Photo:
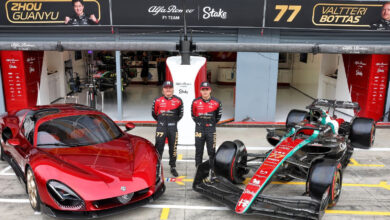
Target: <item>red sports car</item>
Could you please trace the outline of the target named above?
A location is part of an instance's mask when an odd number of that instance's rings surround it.
[[[43,106],[11,112],[0,117],[0,123],[2,135],[1,142],[1,158],[7,160],[20,180],[25,185],[32,208],[37,211],[41,211],[49,215],[59,217],[99,217],[111,214],[144,204],[159,197],[165,191],[160,160],[154,146],[148,141],[140,137],[128,134],[122,130],[105,114],[82,105],[67,104]],[[134,128],[132,122],[125,125],[127,130]]]

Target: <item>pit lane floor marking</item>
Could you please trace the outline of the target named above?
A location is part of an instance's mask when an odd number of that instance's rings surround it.
[[[0,198],[0,203],[29,203],[29,200],[27,199],[8,199]]]
[[[146,205],[142,207],[151,208],[161,208],[182,209],[203,210],[223,211],[226,211],[231,210],[226,207],[220,207],[200,206],[196,206],[176,205],[157,205],[149,204],[151,205]],[[367,215],[386,216],[390,216],[390,212],[380,211],[365,211],[345,210],[325,210],[325,213],[329,214],[333,214],[354,215]]]
[[[164,209],[169,211],[171,209],[177,209],[198,210],[203,210],[222,211],[226,211],[231,210],[226,207],[222,207],[214,206],[216,207],[208,206],[193,206],[179,205],[157,204],[149,204],[141,207],[144,207],[142,208],[163,209],[163,213],[168,211],[164,211]],[[325,210],[325,213],[330,214],[352,215],[363,215],[384,216],[390,216],[390,212],[378,211],[370,211],[350,210]],[[0,203],[23,203],[28,204],[30,200],[26,199],[4,199],[0,198]]]
[[[169,214],[170,208],[163,208],[161,212],[161,214],[160,219],[163,220],[167,220],[169,216]]]
[[[348,166],[352,166],[367,167],[383,167],[386,165],[374,164],[362,164],[358,163],[355,159],[351,158],[350,161],[350,162]]]
[[[379,216],[390,216],[390,212],[378,211],[364,211],[346,210],[325,210],[325,213],[330,214],[335,214],[352,215],[362,215]]]
[[[4,174],[5,173],[12,168],[10,167],[12,166],[7,166],[7,167],[3,169],[0,173],[0,174]]]

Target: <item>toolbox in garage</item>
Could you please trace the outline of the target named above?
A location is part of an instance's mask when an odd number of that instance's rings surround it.
[[[43,55],[43,51],[0,51],[2,76],[6,108],[7,111],[15,110],[35,106],[37,101],[39,83],[42,67]]]
[[[371,118],[375,120],[381,119],[383,115],[386,98],[388,76],[390,55],[380,55],[376,54],[368,55],[348,55],[344,54],[343,56],[346,73],[348,81],[348,85],[352,100],[353,101],[357,101],[362,109],[358,112],[358,116]]]

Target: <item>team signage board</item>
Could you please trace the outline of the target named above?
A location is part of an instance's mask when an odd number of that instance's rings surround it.
[[[250,28],[328,29],[369,30],[390,30],[390,3],[381,1],[322,0],[222,0],[100,0],[0,0],[0,26],[15,27],[35,26],[39,29],[48,26],[86,26],[141,27],[183,27],[185,13],[187,25],[191,27],[212,27],[233,28],[237,27]]]
[[[72,2],[72,0],[3,0],[0,7],[0,25],[12,26],[49,25],[110,25],[110,19],[109,0],[85,0],[76,2]]]
[[[311,0],[277,0],[275,1],[267,1],[266,18],[266,22],[265,27],[299,28],[306,28],[347,29],[369,29],[376,30],[385,29],[386,20],[381,17],[388,17],[388,22],[390,25],[390,4],[385,4],[381,2],[364,1],[347,1],[325,0],[319,0],[315,1]],[[387,14],[382,15],[382,7],[389,8]]]
[[[193,26],[227,26],[232,27],[236,26],[257,27],[262,27],[263,17],[264,0],[242,0],[238,1],[230,0],[185,0],[185,7],[182,0],[144,0],[140,1],[118,0],[113,0],[112,4],[113,16],[113,25],[131,25],[154,26],[183,26],[183,13],[184,7],[186,12],[186,20],[188,25]]]

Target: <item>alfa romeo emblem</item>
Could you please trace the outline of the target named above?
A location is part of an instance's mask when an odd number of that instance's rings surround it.
[[[126,191],[126,187],[125,186],[121,186],[121,191]]]

